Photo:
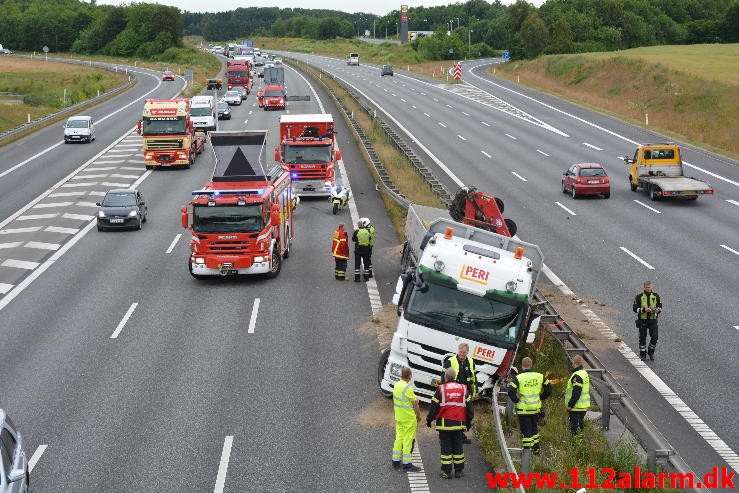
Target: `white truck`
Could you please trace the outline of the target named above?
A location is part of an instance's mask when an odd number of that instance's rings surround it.
[[[399,380],[403,366],[412,368],[415,388],[420,399],[429,402],[440,382],[445,357],[456,353],[461,342],[469,344],[469,355],[475,359],[479,393],[490,392],[497,378],[507,376],[519,345],[524,342],[533,342],[542,317],[533,317],[532,303],[537,281],[543,266],[543,256],[538,246],[454,221],[445,210],[410,204],[405,227],[406,241],[401,260],[402,271],[393,301],[397,305],[400,318],[389,349],[382,352],[378,370],[378,381],[383,394],[390,395],[395,382]]]
[[[195,96],[191,98],[190,109],[190,118],[195,129],[202,129],[206,131],[217,131],[218,127],[217,108],[214,96]]]

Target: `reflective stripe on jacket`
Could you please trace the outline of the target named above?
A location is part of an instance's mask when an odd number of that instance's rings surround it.
[[[544,380],[544,376],[540,373],[531,371],[527,371],[517,375],[518,385],[517,392],[520,396],[519,400],[516,404],[517,414],[537,414],[541,408],[541,401],[540,397]]]
[[[415,397],[411,383],[404,380],[400,380],[394,384],[393,391],[394,417],[396,421],[416,421],[416,415],[414,410],[413,401]]]
[[[573,372],[568,381],[565,394],[565,405],[571,407],[573,411],[587,411],[590,406],[589,381],[589,375],[584,369],[580,369]],[[580,386],[580,394],[573,406],[569,406],[573,393],[574,386]],[[582,382],[572,382],[576,375]]]
[[[656,311],[648,312],[643,311],[644,308],[652,308],[653,310],[657,308],[657,296],[654,292],[650,293],[648,298],[646,293],[642,293],[640,301],[640,306],[642,310],[639,316],[641,320],[652,319],[656,319],[657,315]]]
[[[469,374],[467,375],[466,382],[459,382],[462,383],[466,383],[469,389],[471,397],[474,397],[477,393],[477,385],[475,368],[475,364],[473,359],[468,356],[466,361],[469,361]],[[449,366],[455,370],[455,378],[458,378],[459,374],[460,367],[460,363],[456,355],[448,357]]]
[[[462,430],[466,429],[466,420],[468,393],[467,386],[456,382],[447,382],[439,387],[440,392],[439,411],[436,417],[436,430]]]
[[[332,256],[336,258],[343,259],[349,259],[349,254],[348,237],[346,233],[343,229],[338,229],[334,232],[334,236],[332,244]]]

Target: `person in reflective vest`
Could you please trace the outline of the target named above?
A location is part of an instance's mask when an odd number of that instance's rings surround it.
[[[362,272],[362,264],[364,269],[364,282],[373,277],[373,272],[371,259],[372,251],[375,241],[375,229],[371,224],[369,218],[361,218],[357,223],[357,230],[354,231],[352,240],[355,244],[355,270],[354,281],[359,283]]]
[[[404,471],[416,472],[421,470],[412,463],[412,450],[416,435],[417,424],[421,419],[420,408],[411,383],[412,375],[411,368],[403,367],[401,371],[401,379],[393,385],[393,399],[395,423],[395,440],[393,445],[392,460],[393,467],[398,468],[402,467]]]
[[[639,350],[641,359],[645,361],[647,354],[653,362],[658,336],[658,327],[657,320],[659,315],[662,311],[662,303],[658,294],[653,291],[652,282],[646,281],[643,286],[644,289],[642,293],[636,296],[633,305],[633,311],[637,314],[638,318],[636,324],[639,330]],[[649,345],[647,348],[646,342],[647,332],[650,338]]]
[[[534,453],[538,453],[539,449],[538,418],[543,401],[551,395],[552,387],[548,379],[541,373],[532,371],[533,361],[528,357],[524,357],[521,362],[522,371],[511,379],[508,385],[507,392],[508,396],[516,405],[516,411],[522,436],[522,445],[524,449],[532,449]]]
[[[431,421],[436,420],[436,429],[439,433],[441,466],[441,477],[445,479],[452,479],[452,470],[455,477],[460,478],[464,472],[465,458],[463,450],[463,431],[470,429],[474,415],[474,411],[467,385],[455,381],[458,373],[452,368],[446,368],[444,375],[444,383],[437,388],[431,402],[426,420],[427,427],[431,427]]]
[[[340,223],[334,233],[331,251],[335,261],[335,280],[345,281],[347,279],[345,276],[349,255],[348,236],[344,229],[345,225],[344,223]]]
[[[469,396],[474,399],[477,394],[477,387],[475,365],[474,360],[468,356],[469,351],[469,347],[467,343],[460,343],[458,347],[458,353],[455,355],[449,355],[443,359],[443,369],[452,368],[456,371],[455,381],[467,386]],[[464,443],[468,444],[472,442],[462,433]]]
[[[565,405],[568,412],[570,432],[574,436],[581,434],[584,427],[584,417],[590,406],[589,377],[588,373],[583,368],[584,359],[579,355],[573,357],[573,369],[567,384],[565,394]]]
[[[260,89],[257,93],[258,106],[261,108],[263,107],[264,101],[264,94],[263,90]]]

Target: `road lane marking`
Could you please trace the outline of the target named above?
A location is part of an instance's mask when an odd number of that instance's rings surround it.
[[[30,220],[43,219],[55,218],[60,214],[56,213],[51,213],[49,214],[41,214],[27,215],[16,217],[15,220],[20,221]]]
[[[9,259],[4,260],[0,266],[30,270],[34,269],[40,265],[38,262],[27,261],[23,260]]]
[[[405,99],[401,98],[400,100],[405,103],[407,103],[407,101]]]
[[[424,115],[430,118],[430,115],[428,113],[424,113]]]
[[[481,123],[486,126],[488,127],[492,126],[490,124],[484,121],[481,122]]]
[[[110,337],[112,339],[117,339],[118,336],[131,316],[138,305],[135,301],[129,308]]]
[[[457,134],[458,138],[459,138],[464,141],[468,140],[467,139],[461,135],[459,134]]]
[[[470,117],[471,115],[463,111],[462,110],[462,114],[464,114],[466,116]]]
[[[63,220],[64,219],[72,219],[76,220],[87,221],[91,220],[96,216],[86,215],[67,213],[66,213],[62,215]]]
[[[448,104],[446,104],[447,107],[452,108],[454,107]]]
[[[412,105],[413,110],[414,109],[416,109],[418,108],[414,105]]]
[[[214,493],[223,493],[225,484],[226,476],[228,468],[233,441],[233,436],[226,436],[225,438],[219,465],[214,491]]]
[[[554,203],[573,216],[576,216],[576,214],[559,202],[558,201]]]
[[[439,125],[445,128],[446,128],[446,125],[443,123],[442,122],[438,122]]]
[[[34,226],[36,227],[14,228],[0,230],[0,235],[10,234],[23,233],[36,232],[40,230],[42,228],[39,226]]]
[[[483,150],[480,152],[487,157],[490,158],[492,158],[492,156],[485,151]]]
[[[248,330],[249,335],[255,333],[255,327],[257,319],[260,302],[260,298],[255,298],[249,323]]]
[[[408,478],[410,490],[413,493],[429,492],[429,488],[424,466],[417,440],[415,440],[411,455],[412,457],[412,463],[420,469],[417,473],[408,472],[406,473]]]
[[[734,200],[727,199],[726,201],[736,206],[739,206],[739,202]]]
[[[653,269],[655,268],[642,259],[626,248],[624,247],[619,247],[619,248],[633,258],[646,267],[651,270],[655,270]]]
[[[32,472],[41,457],[47,448],[49,446],[45,444],[39,446],[34,452],[28,462],[28,467],[29,473]]]
[[[62,246],[59,244],[42,242],[30,241],[24,245],[27,248],[39,249],[55,251],[59,249]]]
[[[49,232],[68,234],[76,234],[81,230],[78,228],[72,228],[53,226],[49,226],[44,229],[44,231]]]
[[[733,327],[736,329],[739,330],[739,325],[737,325]]]
[[[517,139],[516,137],[511,135],[507,133],[505,135],[510,138],[514,140],[518,140]]]
[[[658,214],[662,214],[660,213],[662,212],[648,205],[643,203],[638,200],[634,199],[633,201],[638,204]]]
[[[739,251],[737,251],[727,246],[728,245],[721,244],[720,246],[725,249],[739,256]]]
[[[527,182],[527,179],[526,179],[522,176],[516,172],[514,171],[512,171],[512,174],[521,180],[521,181],[526,182]]]
[[[603,149],[591,144],[587,143],[588,142],[583,142],[582,145],[586,146],[599,151],[602,151]]]
[[[546,153],[541,150],[537,149],[537,152],[547,157],[550,157],[550,155]]]
[[[684,161],[683,160],[683,164],[688,166],[694,169],[698,170],[723,181],[739,187],[739,182],[734,181],[712,172],[694,165],[688,162]]]
[[[179,234],[177,234],[171,243],[166,251],[166,254],[171,254],[177,242],[178,242],[182,235],[180,232]]]
[[[0,243],[0,249],[5,249],[16,248],[22,244],[23,242],[21,241],[19,242],[14,242]]]
[[[9,292],[14,286],[13,284],[1,283],[0,284],[0,294],[4,294],[3,295]]]
[[[434,98],[432,99],[436,102],[438,102],[440,101],[436,98]]]

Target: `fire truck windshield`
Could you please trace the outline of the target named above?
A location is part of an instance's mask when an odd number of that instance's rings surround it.
[[[411,286],[412,292],[405,308],[405,317],[410,321],[431,327],[441,331],[489,344],[505,347],[516,343],[519,329],[527,312],[524,304],[489,296],[482,297],[460,291],[451,283],[437,283],[430,279],[426,281],[429,289],[425,292]]]
[[[284,95],[283,91],[279,90],[265,90],[264,95],[266,97],[284,97]]]
[[[186,123],[184,117],[144,117],[143,120],[142,131],[142,135],[180,135],[186,133]]]
[[[285,146],[284,159],[287,164],[310,163],[327,163],[331,161],[331,146],[327,144],[325,145],[293,146],[289,144]]]
[[[244,206],[231,205],[217,206],[193,206],[193,228],[194,232],[207,233],[244,232],[257,232],[262,230],[264,226],[262,215],[262,204],[252,204]]]
[[[227,74],[228,77],[245,77],[249,75],[249,71],[233,71],[229,70]]]

